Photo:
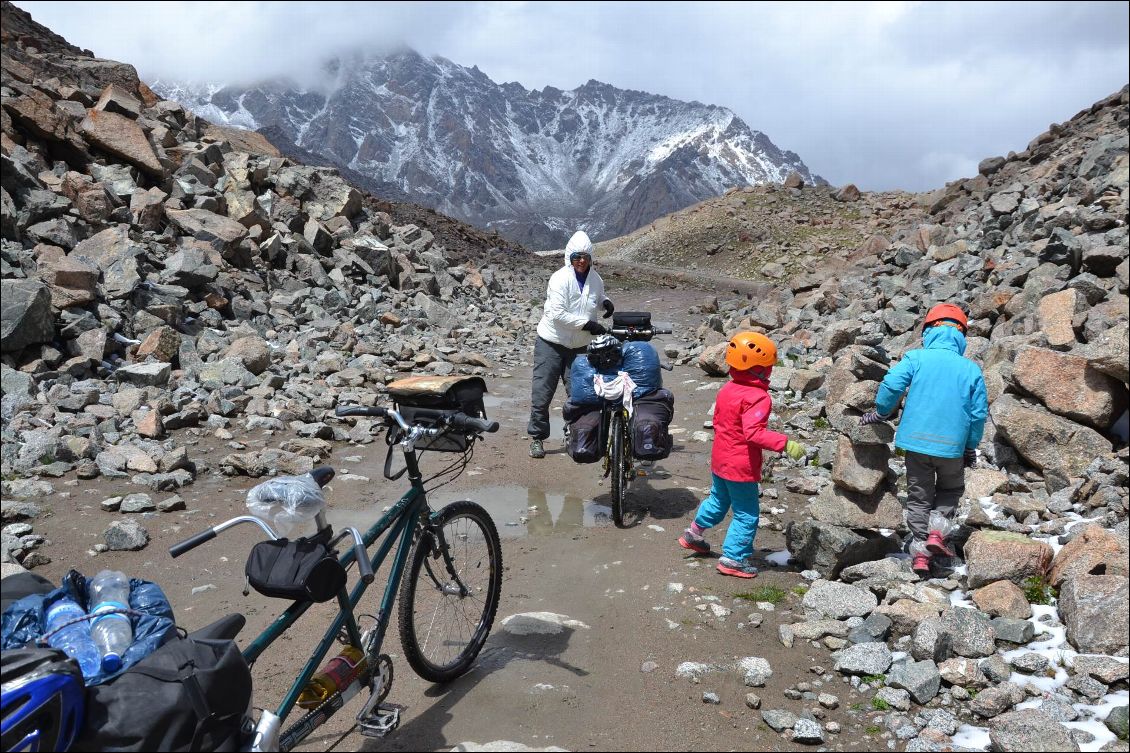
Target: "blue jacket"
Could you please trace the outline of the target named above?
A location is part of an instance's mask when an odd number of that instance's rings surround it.
[[[979,444],[988,412],[987,394],[981,370],[974,362],[963,357],[966,346],[965,337],[956,327],[940,326],[925,330],[923,348],[910,351],[886,375],[876,396],[876,411],[883,416],[893,414],[903,394],[909,390],[895,439],[896,448],[942,458],[960,458],[966,449],[973,449]]]

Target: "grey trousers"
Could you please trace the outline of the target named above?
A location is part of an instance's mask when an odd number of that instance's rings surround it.
[[[906,505],[908,526],[914,538],[921,541],[927,538],[930,512],[936,510],[952,521],[965,487],[963,458],[943,458],[907,451],[906,462],[908,497]]]
[[[531,392],[531,409],[527,432],[533,439],[543,440],[549,437],[550,431],[549,409],[559,382],[564,381],[567,398],[569,393],[570,383],[570,369],[576,356],[585,352],[584,348],[573,350],[538,337],[535,344],[533,373]]]

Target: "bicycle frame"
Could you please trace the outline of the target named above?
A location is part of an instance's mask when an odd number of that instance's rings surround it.
[[[386,634],[392,607],[410,552],[415,524],[429,508],[417,459],[414,453],[404,453],[411,486],[398,502],[361,536],[366,550],[384,534],[390,532],[370,560],[374,573],[381,566],[395,543],[399,540],[377,616],[375,648],[377,654]],[[352,645],[364,650],[354,611],[369,585],[359,580],[350,592],[344,585],[337,596],[339,614],[326,631],[314,652],[274,713],[283,722],[296,705],[299,696],[318,670],[334,642],[344,627]],[[359,676],[346,688],[341,688],[319,707],[308,712],[279,736],[279,750],[290,750],[328,719],[359,691],[367,676]],[[313,603],[295,602],[249,644],[242,652],[248,664],[252,664],[275,641],[294,625]],[[350,548],[338,558],[344,568],[354,561],[354,550]]]

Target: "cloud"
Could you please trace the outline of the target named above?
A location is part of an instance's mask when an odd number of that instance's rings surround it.
[[[835,184],[854,182],[862,188],[928,190],[970,174],[982,158],[1021,149],[1052,122],[1062,121],[1127,83],[1129,4],[1121,2],[594,3],[590,2],[280,3],[91,2],[57,3],[22,0],[16,4],[73,43],[106,57],[133,63],[144,78],[246,82],[283,74],[311,80],[326,57],[353,49],[380,51],[400,44],[480,69],[497,82],[517,81],[529,89],[571,89],[593,78],[619,87],[725,106]]]

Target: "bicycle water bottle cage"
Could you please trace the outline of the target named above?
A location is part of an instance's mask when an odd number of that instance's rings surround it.
[[[285,538],[260,542],[253,547],[246,562],[245,573],[249,584],[258,592],[268,597],[320,603],[333,599],[346,584],[346,572],[334,554],[328,550],[324,536],[319,534],[313,537],[290,540]]]

